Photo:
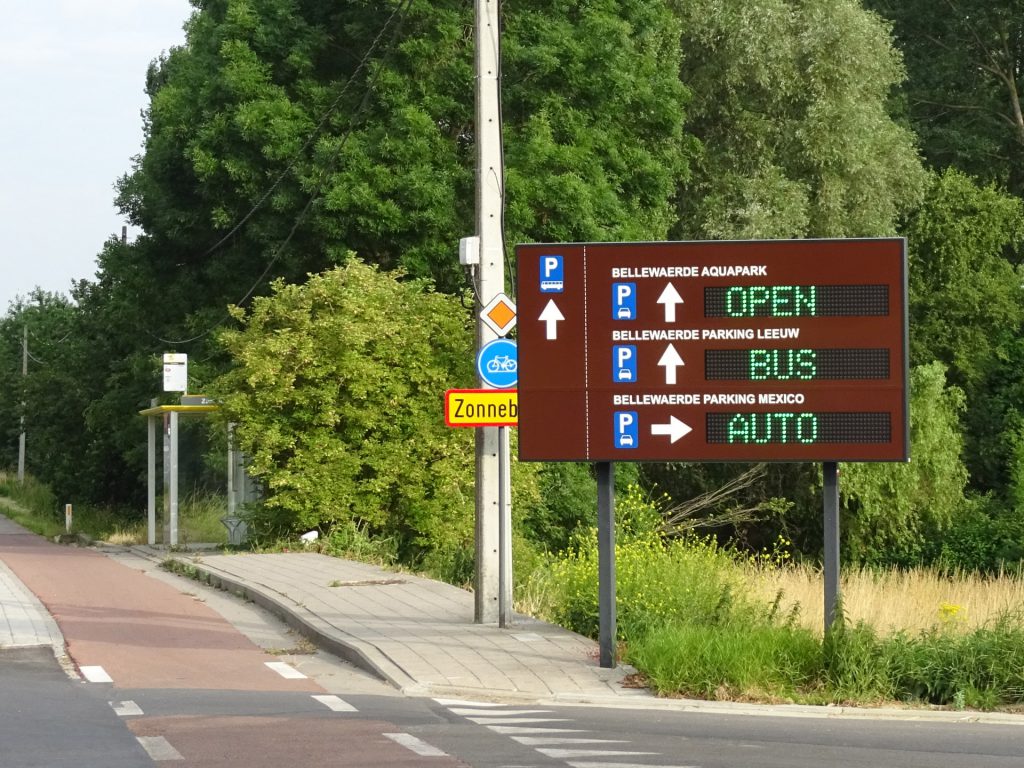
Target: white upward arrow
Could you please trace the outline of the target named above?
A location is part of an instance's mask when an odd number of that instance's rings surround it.
[[[670,416],[670,421],[666,424],[651,424],[651,435],[666,435],[670,437],[670,443],[673,443],[693,430],[691,427],[674,416]]]
[[[565,319],[553,300],[550,300],[538,318],[546,324],[546,340],[552,340],[557,339],[557,323]]]
[[[669,344],[658,362],[658,365],[665,367],[665,384],[674,386],[677,382],[677,367],[685,365],[683,360],[678,353],[672,344]]]
[[[676,305],[684,302],[682,298],[672,283],[668,283],[656,302],[664,305],[665,318],[665,322],[673,324],[676,320]]]

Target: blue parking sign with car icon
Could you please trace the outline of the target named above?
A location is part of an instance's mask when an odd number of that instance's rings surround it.
[[[632,282],[617,282],[612,284],[612,320],[635,320],[637,316],[637,284]]]
[[[634,411],[618,411],[613,413],[614,423],[614,444],[616,449],[632,449],[637,448],[639,432],[639,424],[638,413]]]
[[[635,383],[637,379],[637,345],[615,345],[613,348],[613,381],[617,383]]]

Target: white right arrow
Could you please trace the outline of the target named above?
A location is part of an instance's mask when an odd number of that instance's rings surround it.
[[[674,323],[676,319],[676,305],[685,302],[682,298],[672,283],[668,283],[656,302],[664,305],[665,322],[670,323]]]
[[[693,430],[692,428],[674,416],[670,416],[670,421],[666,424],[651,424],[651,435],[666,435],[670,437],[670,443],[673,443]]]
[[[676,367],[686,365],[672,344],[669,344],[658,362],[658,365],[665,367],[665,381],[667,385],[675,385],[677,381]]]
[[[538,319],[546,324],[546,340],[553,340],[557,339],[557,323],[565,319],[563,315],[558,308],[553,299],[547,304]]]

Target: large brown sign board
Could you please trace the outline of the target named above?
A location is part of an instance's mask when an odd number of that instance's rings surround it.
[[[614,461],[904,461],[908,459],[907,390],[906,245],[902,238],[873,239],[518,245],[519,452],[521,460]]]

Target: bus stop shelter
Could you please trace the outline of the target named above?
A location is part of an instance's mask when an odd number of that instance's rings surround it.
[[[217,410],[216,404],[203,404],[187,405],[156,405],[138,412],[148,420],[148,476],[147,493],[148,545],[156,545],[156,460],[157,444],[156,435],[158,418],[162,418],[163,428],[163,475],[165,524],[170,522],[165,543],[173,547],[178,545],[179,500],[178,485],[179,449],[179,423],[181,415],[203,415]],[[232,495],[230,487],[233,471],[229,471],[229,499]]]

